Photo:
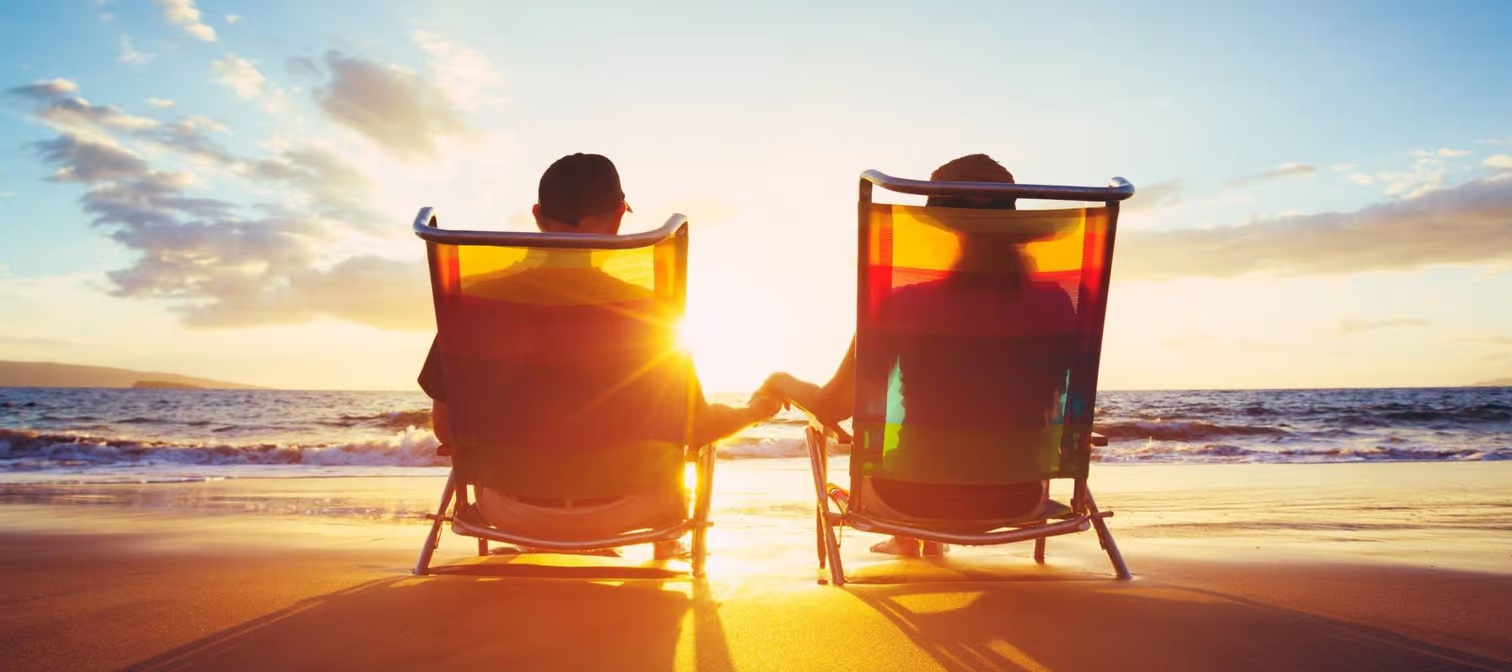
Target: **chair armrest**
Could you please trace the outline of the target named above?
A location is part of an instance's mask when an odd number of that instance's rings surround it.
[[[829,423],[820,419],[812,412],[795,401],[788,399],[789,404],[804,414],[808,419],[809,425],[823,432],[836,440],[840,444],[853,444],[853,436],[835,423]]]
[[[1105,436],[1095,432],[1091,433],[1091,445],[1096,446],[1108,446],[1108,438]]]

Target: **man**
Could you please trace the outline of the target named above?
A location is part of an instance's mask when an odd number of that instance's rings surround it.
[[[611,302],[618,306],[649,306],[644,313],[626,316],[624,311],[589,311],[592,328],[577,342],[536,343],[539,361],[500,370],[513,386],[506,399],[488,400],[500,409],[500,423],[524,445],[561,450],[591,450],[599,444],[688,438],[690,445],[703,445],[735,433],[778,412],[781,401],[773,394],[757,394],[742,408],[707,403],[685,358],[666,357],[665,336],[671,327],[654,316],[656,302],[648,289],[621,280],[593,266],[590,253],[577,250],[534,251],[526,259],[481,277],[464,279],[464,294],[505,303],[525,297],[534,302],[574,303],[585,297]],[[639,527],[665,512],[677,491],[664,488],[601,500],[544,502],[540,499],[479,487],[477,501],[479,513],[494,526],[550,538],[588,538],[613,535]],[[557,160],[541,176],[533,216],[543,233],[617,235],[628,208],[614,163],[602,155],[577,153]],[[478,370],[443,372],[438,341],[433,344],[419,378],[420,387],[434,400],[433,428],[443,446],[452,442],[446,398],[446,376],[477,379]],[[512,333],[474,333],[461,335],[473,343],[503,342],[521,337]],[[675,402],[659,403],[661,398],[681,400],[691,396],[685,410]],[[658,557],[670,554],[670,544],[657,547]],[[691,428],[677,419],[691,413]],[[684,378],[693,378],[692,390],[682,386]]]
[[[999,236],[959,234],[960,252],[947,278],[895,290],[883,308],[883,319],[903,324],[925,325],[944,333],[1021,333],[1029,336],[961,338],[945,349],[936,338],[912,339],[904,334],[878,334],[886,341],[875,345],[889,356],[871,358],[873,364],[897,361],[898,371],[861,371],[863,380],[879,381],[896,372],[900,381],[904,416],[899,438],[901,446],[933,430],[997,433],[1042,429],[1047,425],[1068,361],[1063,344],[1034,335],[1062,333],[1074,325],[1075,313],[1069,296],[1059,287],[1031,279],[1033,268],[1016,241]],[[879,497],[873,506],[915,518],[958,519],[1025,516],[1038,512],[1048,497],[1047,482],[1006,485],[940,485],[875,477],[870,485]],[[853,415],[857,377],[855,340],[834,375],[823,387],[778,372],[761,389],[793,401],[829,424]],[[975,154],[950,161],[931,174],[932,181],[1014,182],[1013,174],[985,154]],[[871,548],[875,552],[907,556],[946,554],[945,545],[896,536]],[[1015,200],[989,197],[929,197],[929,206],[982,209],[1016,209]]]

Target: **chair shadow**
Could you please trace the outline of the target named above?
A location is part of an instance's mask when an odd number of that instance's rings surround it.
[[[677,667],[679,660],[698,669],[733,669],[718,609],[706,582],[654,567],[561,567],[487,560],[437,568],[435,576],[386,578],[314,598],[129,666],[129,670],[215,669],[222,670],[341,669],[574,669],[663,670]]]
[[[940,582],[846,587],[845,592],[880,614],[948,671],[953,672],[1012,669],[1260,669],[1487,670],[1506,669],[1503,661],[1420,641],[1379,628],[1327,618],[1217,592],[1138,581],[1124,582],[1107,579],[1102,586],[1080,584],[1086,578],[1042,576],[1023,582],[999,568],[999,576],[985,582]],[[1056,586],[1066,581],[1079,582],[1077,586]]]
[[[1022,583],[1108,582],[1116,579],[1111,573],[1086,570],[1080,567],[1021,563],[1014,564],[1015,558],[1006,558],[996,556],[938,558],[895,558],[864,560],[846,559],[847,585],[878,585],[891,586],[908,583],[954,584],[961,583],[1017,584]]]

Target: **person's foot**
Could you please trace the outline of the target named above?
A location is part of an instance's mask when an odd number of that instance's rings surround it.
[[[949,545],[944,543],[929,541],[922,542],[922,555],[925,557],[946,557],[949,553]]]
[[[653,558],[656,560],[664,560],[683,559],[692,555],[685,545],[679,540],[672,540],[670,541],[653,542]]]
[[[920,557],[920,542],[915,539],[905,537],[895,536],[889,539],[874,545],[870,548],[871,552],[913,558]]]

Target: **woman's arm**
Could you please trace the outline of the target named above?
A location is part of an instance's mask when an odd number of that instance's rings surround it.
[[[797,405],[825,422],[834,423],[853,416],[855,381],[855,343],[853,339],[847,352],[832,378],[823,387],[802,380],[783,372],[775,373],[762,385],[761,391],[769,391]]]

